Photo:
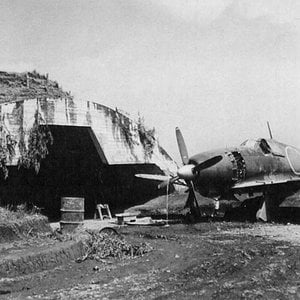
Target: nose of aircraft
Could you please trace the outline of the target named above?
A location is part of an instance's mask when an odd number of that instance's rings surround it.
[[[202,153],[204,154],[199,154],[190,158],[190,163],[192,162],[196,166],[193,173],[197,181],[200,185],[217,186],[223,186],[226,182],[226,184],[232,181],[232,164],[225,154],[220,154],[213,157],[219,157],[218,162],[214,164],[207,168],[204,168],[198,172],[194,172],[196,171],[199,165],[203,164],[203,161],[208,161],[207,157],[210,157],[217,154],[215,153]],[[196,175],[197,173],[197,179]]]
[[[195,176],[194,171],[195,165],[191,164],[190,164],[182,166],[179,170],[178,168],[177,174],[180,179],[188,180],[192,180]]]
[[[222,155],[218,155],[214,156],[209,157],[211,158],[207,158],[200,160],[194,161],[190,161],[194,163],[185,165],[178,170],[177,175],[180,179],[188,180],[192,180],[203,170],[208,169],[218,164],[223,159]]]
[[[226,175],[226,178],[228,178],[228,161],[224,155],[224,151],[216,151],[204,152],[189,158],[186,146],[183,137],[179,128],[176,128],[176,134],[177,142],[183,165],[177,172],[177,176],[173,177],[171,180],[164,183],[159,186],[162,187],[179,179],[184,179],[188,185],[192,181],[196,181],[198,186],[199,185],[203,187],[207,183],[207,187],[209,188],[212,182],[218,184],[218,180],[222,181],[222,175]]]

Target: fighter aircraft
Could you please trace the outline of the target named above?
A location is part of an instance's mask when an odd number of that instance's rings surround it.
[[[262,199],[261,204],[256,214],[257,219],[265,221],[271,221],[275,215],[279,204],[285,200],[293,199],[295,201],[300,201],[300,150],[294,147],[278,142],[272,138],[272,134],[269,126],[270,139],[261,138],[255,139],[249,139],[245,141],[238,147],[219,149],[205,152],[189,157],[183,137],[179,128],[176,128],[176,135],[183,166],[177,170],[177,174],[169,177],[144,174],[135,174],[138,177],[161,180],[165,179],[159,186],[160,189],[171,184],[186,184],[189,188],[189,193],[186,205],[195,211],[200,211],[196,197],[195,190],[204,196],[220,201],[224,200],[229,201],[235,200],[239,205],[244,201],[248,201],[255,195],[261,195]]]

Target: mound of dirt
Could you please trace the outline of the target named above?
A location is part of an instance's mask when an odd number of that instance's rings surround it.
[[[126,210],[125,212],[138,212],[140,216],[161,216],[166,214],[167,210],[167,196],[160,196],[147,202],[141,205],[134,206]],[[188,193],[173,193],[168,196],[168,214],[176,216],[184,216],[191,210],[188,208],[184,208],[188,197]],[[214,204],[212,199],[206,198],[197,193],[196,194],[198,204],[202,209],[209,208],[213,208]]]
[[[40,215],[35,214],[33,215],[29,215],[23,218],[18,220],[14,220],[13,222],[6,222],[0,221],[0,243],[4,243],[9,242],[27,237],[29,235],[40,233],[47,233],[51,232],[51,228],[49,223],[47,217]]]
[[[53,98],[53,99],[62,97],[67,98],[72,98],[69,93],[63,91],[56,81],[52,81],[48,79],[48,75],[41,75],[35,71],[31,72],[21,73],[11,73],[0,71],[0,103],[15,101],[20,101],[28,99],[33,99],[42,97]]]

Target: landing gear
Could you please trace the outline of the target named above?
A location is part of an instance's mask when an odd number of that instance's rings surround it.
[[[256,214],[256,218],[258,221],[262,221],[266,222],[270,220],[269,219],[267,213],[267,200],[264,200],[262,204],[260,209],[258,210]]]
[[[277,200],[275,195],[270,193],[271,192],[266,192],[268,193],[265,193],[259,210],[257,211],[256,215],[256,219],[259,221],[269,222],[273,220],[275,216],[275,211]]]

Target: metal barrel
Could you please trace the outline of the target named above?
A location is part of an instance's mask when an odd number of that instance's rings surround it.
[[[70,232],[75,230],[79,225],[83,224],[84,216],[84,198],[72,197],[62,197],[61,200],[61,217],[60,226],[62,231],[65,231]]]

